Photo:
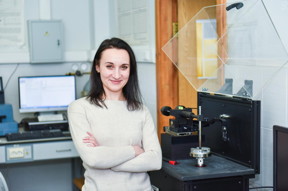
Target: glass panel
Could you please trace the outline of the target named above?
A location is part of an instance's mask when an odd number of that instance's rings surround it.
[[[251,98],[258,99],[262,89],[271,79],[288,61],[288,54],[272,22],[264,4],[261,0],[246,0],[231,4],[224,4],[206,7],[202,9],[168,42],[164,45],[162,49],[193,87],[198,91]]]

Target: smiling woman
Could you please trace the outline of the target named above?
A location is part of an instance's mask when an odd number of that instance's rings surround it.
[[[125,98],[122,93],[122,90],[128,81],[130,72],[130,61],[128,52],[126,50],[114,48],[110,48],[112,49],[107,49],[102,52],[102,58],[100,62],[96,67],[96,71],[100,74],[101,79],[105,93],[105,99],[114,100],[125,100]]]
[[[129,45],[124,41],[120,39],[116,38],[111,38],[113,39],[108,39],[103,41],[95,55],[91,72],[91,89],[89,93],[88,97],[90,101],[101,107],[106,106],[103,100],[107,99],[106,97],[108,92],[105,91],[103,83],[102,78],[104,74],[100,73],[100,68],[105,66],[109,68],[110,67],[115,67],[115,64],[120,65],[124,64],[124,67],[129,66],[128,78],[126,82],[119,92],[118,91],[118,96],[124,96],[127,102],[127,106],[129,110],[136,110],[141,108],[142,104],[141,94],[139,88],[138,82],[137,67],[135,55],[133,51]]]
[[[138,83],[137,68],[135,56],[130,46],[123,40],[116,38],[112,38],[103,41],[97,51],[93,63],[91,70],[91,89],[87,97],[81,98],[70,104],[68,111],[68,116],[71,135],[76,148],[82,160],[85,171],[85,180],[81,191],[96,190],[113,190],[124,191],[131,190],[152,191],[152,187],[150,181],[147,171],[160,170],[162,163],[162,155],[156,129],[153,122],[150,112],[145,105],[143,105]]]

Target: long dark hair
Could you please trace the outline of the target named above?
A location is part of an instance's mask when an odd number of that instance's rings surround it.
[[[95,104],[100,107],[106,106],[104,102],[103,97],[105,97],[105,93],[102,82],[100,77],[100,73],[96,72],[96,65],[100,65],[100,61],[102,54],[104,50],[112,48],[123,49],[127,51],[129,55],[130,59],[130,73],[129,78],[127,84],[123,88],[123,94],[127,102],[127,107],[129,111],[137,110],[141,109],[143,104],[138,82],[137,68],[136,59],[134,53],[132,49],[126,42],[121,39],[117,38],[110,38],[112,39],[107,39],[102,42],[99,47],[95,55],[92,66],[90,80],[91,84],[91,88],[89,92],[87,97],[91,103]]]

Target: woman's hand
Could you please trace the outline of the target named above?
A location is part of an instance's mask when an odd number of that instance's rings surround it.
[[[140,146],[136,145],[133,146],[135,152],[135,156],[137,156],[143,153],[144,153],[143,147],[142,149]]]
[[[95,137],[89,132],[87,132],[87,136],[83,138],[83,143],[84,143],[89,147],[95,147],[99,146],[99,144]]]

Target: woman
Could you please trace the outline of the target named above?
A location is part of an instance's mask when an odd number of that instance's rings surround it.
[[[146,171],[160,170],[162,162],[162,154],[157,135],[156,129],[149,111],[142,103],[138,82],[136,61],[135,56],[130,46],[122,40],[117,38],[111,38],[103,41],[97,51],[93,63],[91,74],[91,89],[87,97],[79,99],[70,104],[68,111],[68,115],[71,134],[75,146],[83,161],[83,165],[85,169],[85,181],[82,191],[151,191],[152,189],[149,177]]]

